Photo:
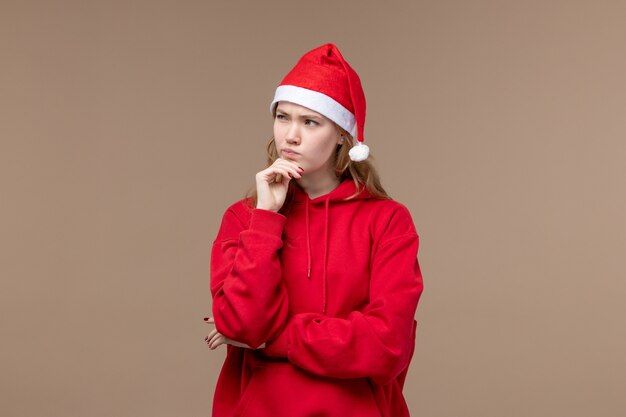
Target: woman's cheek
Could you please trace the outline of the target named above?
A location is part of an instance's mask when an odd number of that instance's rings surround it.
[[[273,131],[275,140],[281,139],[284,138],[285,134],[285,126],[279,122],[275,122],[273,126]]]
[[[282,141],[282,137],[281,130],[277,127],[275,126],[273,130],[273,134],[276,142],[281,141]]]

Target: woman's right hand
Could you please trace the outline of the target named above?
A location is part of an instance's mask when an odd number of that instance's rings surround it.
[[[293,178],[301,178],[304,171],[299,165],[292,161],[281,158],[277,158],[272,165],[256,174],[257,202],[257,208],[278,212],[284,203],[288,188],[289,181]]]

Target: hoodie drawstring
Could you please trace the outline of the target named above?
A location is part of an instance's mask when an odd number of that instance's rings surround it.
[[[324,252],[323,275],[322,285],[323,287],[322,313],[326,313],[327,291],[327,263],[328,259],[329,219],[329,206],[330,198],[325,199],[325,215],[324,238]],[[305,197],[305,216],[307,240],[307,255],[308,259],[307,270],[307,278],[311,280],[311,264],[312,260],[311,256],[310,233],[309,228],[310,228],[309,205],[310,200],[307,194]]]
[[[305,199],[306,199],[305,206],[306,229],[307,239],[307,253],[308,257],[307,274],[307,278],[310,279],[311,275],[311,252],[310,247],[309,224],[309,199],[308,194],[304,193],[306,194]]]
[[[351,179],[344,179],[336,188],[325,196],[323,201],[321,196],[314,199],[313,203],[308,194],[299,186],[296,187],[296,201],[301,204],[304,201],[307,254],[307,279],[311,280],[312,267],[311,244],[311,233],[310,229],[311,217],[310,211],[312,205],[318,205],[324,202],[324,240],[322,274],[322,313],[326,314],[329,296],[328,281],[328,268],[330,229],[330,201],[339,202],[351,200],[365,200],[373,197],[371,193],[365,187],[361,188]],[[346,207],[335,206],[337,211],[345,210],[349,210],[352,208]],[[298,233],[301,233],[300,225],[298,225]],[[322,243],[315,241],[316,245]]]
[[[328,217],[329,209],[329,202],[330,198],[327,198],[325,202],[325,232],[324,263],[323,292],[323,306],[322,313],[325,314],[326,310],[326,306],[327,298],[326,294],[327,282],[327,268],[328,246],[328,231],[329,215]]]

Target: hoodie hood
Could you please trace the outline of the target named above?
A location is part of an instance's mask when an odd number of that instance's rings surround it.
[[[323,305],[322,312],[326,313],[326,297],[327,277],[328,243],[330,238],[329,234],[329,214],[331,205],[348,204],[353,201],[374,198],[370,192],[363,186],[361,190],[357,193],[357,187],[353,179],[344,179],[337,187],[328,193],[317,197],[313,199],[309,198],[308,194],[295,182],[294,195],[292,203],[296,205],[304,205],[307,255],[307,279],[311,279],[312,258],[311,253],[310,222],[310,213],[311,207],[324,206],[324,236],[322,244],[324,248],[323,269]]]
[[[326,201],[332,202],[351,201],[361,199],[373,198],[372,194],[363,185],[360,192],[354,197],[348,200],[349,197],[356,193],[357,189],[354,180],[348,178],[343,180],[337,187],[325,195],[319,196],[311,200],[308,195],[300,186],[297,182],[294,182],[295,187],[294,188],[295,192],[293,202],[303,203],[308,200],[310,204],[325,204]]]

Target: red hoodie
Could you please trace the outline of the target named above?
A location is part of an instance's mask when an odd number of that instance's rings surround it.
[[[213,298],[212,310],[217,330],[228,338],[256,347],[266,343],[265,349],[249,349],[227,345],[227,355],[216,386],[213,407],[213,417],[250,416],[266,417],[329,416],[371,416],[400,417],[410,416],[402,392],[405,376],[414,350],[416,323],[414,316],[423,287],[421,273],[417,257],[419,238],[408,209],[397,201],[374,198],[365,188],[354,198],[345,200],[357,191],[353,180],[344,180],[338,187],[326,194],[312,200],[296,183],[293,203],[286,214],[248,207],[244,199],[230,206],[225,213],[211,252],[211,291]]]

